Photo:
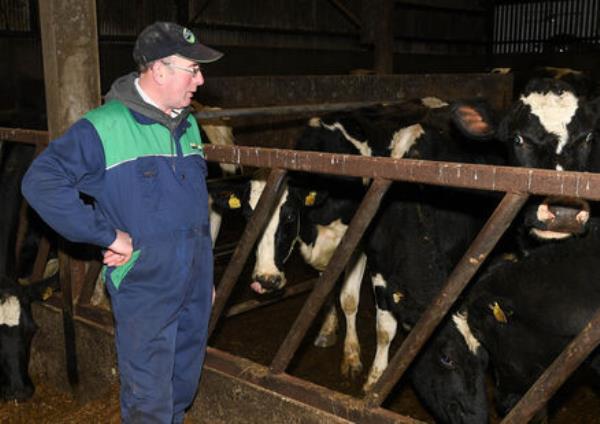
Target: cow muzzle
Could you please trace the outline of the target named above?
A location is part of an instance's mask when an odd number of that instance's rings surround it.
[[[548,197],[537,207],[535,223],[529,232],[537,238],[542,240],[563,239],[576,235],[584,233],[587,229],[587,225],[590,215],[590,208],[589,204],[586,200],[582,199],[559,197]]]
[[[259,294],[263,295],[262,294],[274,292],[282,290],[286,284],[286,278],[282,275],[276,275],[270,274],[268,275],[255,275],[254,280],[250,286],[252,290]]]

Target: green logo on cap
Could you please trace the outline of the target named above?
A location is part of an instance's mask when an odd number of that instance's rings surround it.
[[[183,31],[183,36],[186,41],[191,44],[193,44],[195,41],[195,36],[193,33],[193,32],[186,28],[184,28]]]

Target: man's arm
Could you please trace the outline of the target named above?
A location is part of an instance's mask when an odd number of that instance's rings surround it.
[[[103,149],[97,133],[89,121],[82,119],[70,128],[63,136],[51,142],[47,149],[34,160],[22,181],[22,192],[27,201],[50,226],[61,235],[71,241],[93,244],[104,247],[112,246],[118,237],[115,229],[98,209],[83,203],[78,193],[83,192],[93,197],[101,192],[105,169],[105,162]]]

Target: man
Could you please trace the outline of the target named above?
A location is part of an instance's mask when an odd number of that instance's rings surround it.
[[[111,298],[116,327],[116,341],[121,387],[121,411],[123,423],[181,423],[197,389],[205,350],[212,291],[212,257],[208,218],[208,204],[205,180],[206,170],[198,127],[188,108],[195,91],[204,81],[199,64],[217,61],[223,54],[201,44],[190,30],[173,23],[157,22],[142,30],[136,41],[133,56],[140,70],[115,80],[104,105],[89,112],[49,146],[34,162],[23,180],[22,189],[27,200],[46,222],[64,237],[74,242],[91,243],[105,248],[103,276]],[[85,193],[95,200],[93,206],[82,203],[79,193]]]

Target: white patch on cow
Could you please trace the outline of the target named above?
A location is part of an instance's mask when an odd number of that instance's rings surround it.
[[[469,349],[473,354],[477,354],[477,350],[480,346],[480,343],[475,337],[472,333],[469,327],[467,320],[467,313],[465,312],[464,314],[458,313],[454,314],[452,318],[455,324],[457,329],[463,337]]]
[[[310,119],[308,123],[308,126],[315,128],[320,127],[321,125],[321,119],[318,117],[314,117]]]
[[[288,191],[286,187],[276,208],[270,219],[258,244],[256,254],[256,261],[253,273],[254,277],[258,276],[277,275],[285,282],[285,277],[282,271],[278,269],[275,263],[275,236],[281,217],[281,207],[288,197]],[[252,180],[251,186],[250,205],[254,209],[265,185],[265,181],[256,181]]]
[[[387,287],[387,283],[386,281],[380,273],[379,273],[372,277],[372,285],[375,287],[381,287],[385,288]]]
[[[390,143],[389,148],[391,151],[391,158],[402,158],[416,142],[419,137],[424,134],[424,130],[420,124],[416,124],[400,129],[399,131],[395,132]]]
[[[430,97],[425,97],[421,99],[422,104],[427,107],[431,109],[435,109],[444,107],[448,106],[448,103],[436,97]]]
[[[253,211],[254,210],[264,190],[267,181],[260,179],[252,179],[250,185],[250,189],[249,204]]]
[[[562,232],[546,230],[536,229],[538,228],[532,228],[530,232],[531,234],[539,239],[544,240],[560,240],[565,239],[572,236],[574,233],[566,232]]]
[[[20,306],[20,302],[16,296],[9,296],[1,300],[0,307],[0,325],[5,325],[11,327],[18,326],[20,321],[20,315],[21,311]]]
[[[300,244],[300,250],[303,257],[308,264],[320,271],[324,271],[347,229],[349,227],[342,223],[339,218],[328,225],[317,225],[317,236],[315,242],[309,245],[302,242]]]
[[[360,346],[356,326],[356,318],[360,296],[360,288],[367,262],[367,258],[365,254],[361,253],[357,260],[347,267],[345,280],[340,295],[340,301],[346,320],[346,337],[344,341],[344,353],[341,368],[342,375],[349,377],[354,377],[362,371],[362,364],[360,358]]]
[[[531,108],[532,113],[538,117],[543,127],[550,133],[557,135],[559,141],[556,148],[556,154],[560,154],[568,140],[568,135],[567,126],[571,121],[578,107],[578,99],[573,93],[566,91],[559,95],[552,93],[543,94],[538,92],[533,92],[526,96],[521,96],[520,100]]]
[[[369,145],[367,141],[361,141],[352,137],[348,134],[346,130],[340,122],[336,122],[332,125],[328,125],[321,121],[321,126],[331,131],[339,130],[343,135],[351,144],[355,146],[362,156],[372,156],[372,150]]]
[[[391,312],[377,308],[377,313],[376,317],[377,321],[377,347],[375,357],[366,382],[362,389],[365,391],[369,391],[378,380],[387,367],[389,360],[389,347],[396,334],[397,328],[397,321]]]

